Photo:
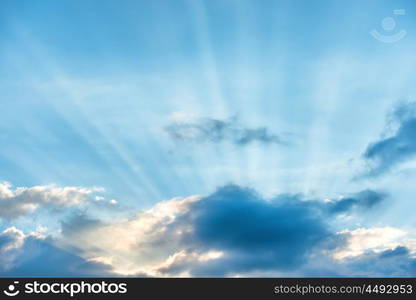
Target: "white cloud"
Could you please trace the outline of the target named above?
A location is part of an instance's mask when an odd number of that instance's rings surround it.
[[[339,260],[359,256],[369,251],[379,252],[391,249],[393,249],[403,243],[403,239],[407,234],[405,231],[391,227],[376,227],[372,228],[361,228],[354,230],[344,230],[336,233],[346,239],[346,243],[342,247],[337,249],[333,254],[334,258]]]
[[[219,251],[198,252],[185,250],[180,237],[193,230],[188,224],[176,224],[172,227],[168,226],[178,218],[189,211],[193,203],[201,199],[198,195],[185,198],[175,198],[157,204],[150,209],[142,212],[132,219],[106,225],[98,225],[74,234],[68,239],[63,239],[62,243],[80,249],[84,254],[84,258],[92,261],[105,263],[113,266],[115,272],[124,275],[145,274],[153,276],[166,276],[160,271],[167,266],[179,261],[206,261],[219,258],[224,254]],[[174,274],[180,277],[181,274]]]
[[[163,263],[151,270],[153,276],[166,276],[170,276],[169,272],[168,270],[172,269],[178,266],[183,266],[195,264],[199,263],[203,263],[221,258],[224,256],[224,252],[214,250],[202,253],[194,252],[190,252],[185,250],[181,250],[168,257]],[[184,268],[185,270],[176,273],[175,276],[178,277],[191,277],[191,274]]]
[[[15,263],[16,258],[20,255],[21,251],[27,237],[32,236],[37,238],[42,239],[42,228],[40,232],[36,231],[31,233],[27,235],[20,230],[15,227],[9,227],[0,233],[0,271],[5,271],[13,267]]]
[[[12,219],[32,213],[42,207],[54,207],[54,208],[75,206],[79,205],[87,200],[89,195],[93,193],[102,191],[102,188],[64,187],[57,187],[53,185],[26,187],[20,187],[13,189],[11,184],[7,182],[0,183],[0,218],[5,219]]]

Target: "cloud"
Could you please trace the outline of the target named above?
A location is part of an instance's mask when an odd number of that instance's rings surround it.
[[[74,254],[61,249],[55,245],[55,241],[51,238],[47,238],[36,233],[25,234],[13,226],[0,233],[0,276],[27,277],[68,277],[97,276],[114,276],[115,274],[111,272],[111,267],[105,264],[84,259]]]
[[[0,219],[6,220],[10,220],[33,213],[41,208],[53,208],[58,209],[64,207],[70,207],[79,205],[87,200],[89,195],[102,189],[97,188],[67,187],[57,187],[52,185],[28,187],[20,187],[13,190],[10,183],[4,182],[0,184]]]
[[[416,274],[416,263],[415,254],[416,252],[415,241],[409,233],[397,228],[387,226],[383,227],[359,228],[352,230],[344,230],[337,233],[336,236],[330,239],[333,247],[322,247],[320,253],[315,253],[314,257],[303,267],[297,275],[306,276],[365,277],[414,277]]]
[[[0,235],[0,274],[2,270],[5,270],[11,268],[16,258],[19,254],[21,248],[24,242],[25,236],[22,232],[14,227],[10,227],[2,232]]]
[[[220,276],[289,276],[321,276],[330,275],[338,276],[341,269],[346,274],[350,274],[368,259],[375,259],[375,255],[399,246],[410,248],[411,244],[404,244],[400,241],[406,233],[392,227],[348,230],[336,233],[331,228],[331,222],[337,214],[354,213],[371,210],[385,199],[384,193],[367,190],[330,200],[305,199],[301,194],[281,194],[275,197],[266,199],[252,189],[234,185],[227,185],[206,196],[192,196],[185,198],[175,198],[161,202],[129,219],[121,220],[99,220],[88,215],[85,211],[72,214],[61,222],[61,231],[52,237],[40,231],[27,234],[11,226],[0,234],[0,276],[169,276]],[[18,194],[17,189],[13,191],[9,188],[1,190],[3,194]],[[82,200],[72,199],[70,203],[77,203]],[[312,268],[311,262],[321,262]]]
[[[383,250],[377,249],[367,249],[363,254],[347,257],[343,259],[333,259],[329,256],[321,255],[314,257],[305,268],[302,269],[300,273],[295,274],[298,276],[319,277],[371,277],[416,277],[416,262],[414,249],[410,248],[405,244],[396,246],[387,247]]]
[[[337,201],[326,202],[314,200],[305,200],[299,195],[281,195],[272,199],[265,199],[254,190],[234,185],[228,185],[205,197],[195,196],[184,198],[176,198],[159,203],[150,209],[142,212],[132,219],[113,223],[102,223],[80,216],[62,223],[63,241],[69,247],[74,247],[87,254],[89,258],[112,265],[116,273],[126,275],[145,274],[149,276],[230,276],[255,272],[291,272],[300,268],[315,254],[323,250],[334,251],[347,239],[339,239],[336,233],[331,231],[327,216],[347,211],[356,207],[365,210],[382,201],[375,196],[377,192],[367,191],[354,194],[354,203],[335,209]]]
[[[379,252],[372,251],[349,260],[348,265],[350,274],[354,274],[356,276],[379,277],[381,276],[386,277],[416,277],[416,260],[413,253],[411,253],[410,249],[404,246],[400,245],[396,247]]]
[[[204,118],[193,122],[187,121],[175,121],[164,128],[172,139],[181,141],[196,142],[212,142],[217,143],[225,141],[228,141],[236,145],[247,145],[255,142],[259,142],[265,144],[287,145],[287,143],[280,135],[274,134],[269,132],[268,128],[264,127],[252,128],[246,128],[242,126],[234,119],[223,120],[210,118]]]
[[[341,199],[337,201],[331,201],[329,205],[328,204],[329,210],[333,213],[340,213],[349,211],[353,209],[365,209],[363,210],[369,209],[375,206],[385,200],[387,196],[387,194],[378,191],[370,190],[365,190]]]
[[[346,242],[337,248],[333,254],[334,258],[338,259],[342,259],[361,256],[362,255],[369,251],[378,251],[378,252],[394,248],[398,246],[400,240],[407,234],[404,231],[396,228],[389,227],[361,228],[353,230],[343,230],[337,234]]]
[[[398,105],[394,110],[390,117],[390,120],[388,125],[390,128],[394,127],[395,129],[389,137],[383,138],[369,145],[363,155],[364,158],[371,163],[370,170],[368,173],[369,176],[377,176],[383,174],[399,164],[416,157],[416,102],[406,102]]]
[[[84,213],[79,213],[69,217],[69,219],[61,222],[61,231],[62,233],[65,237],[74,238],[80,233],[83,231],[89,230],[93,228],[95,228],[103,224],[101,221],[94,219],[90,217]]]
[[[54,245],[54,241],[50,238],[46,238],[36,233],[26,234],[14,227],[11,227],[0,233],[0,276],[5,277],[46,277],[44,276],[61,277],[102,276],[114,276],[110,266],[100,263],[86,260],[78,256],[61,249]]]
[[[230,185],[219,190],[215,193],[195,203],[191,211],[187,214],[179,218],[178,223],[192,224],[193,230],[185,240],[201,252],[207,252],[216,249],[225,253],[216,263],[208,266],[204,264],[197,265],[192,271],[193,275],[218,275],[222,276],[233,273],[250,271],[256,269],[276,269],[287,270],[300,264],[311,249],[316,246],[330,234],[323,221],[310,205],[297,199],[281,199],[269,202],[259,196],[252,190]]]

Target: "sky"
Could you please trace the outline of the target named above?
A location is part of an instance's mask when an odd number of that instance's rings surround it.
[[[285,0],[175,0],[135,1],[94,0],[28,1],[2,0],[0,7],[0,277],[43,276],[267,277],[416,276],[416,221],[414,217],[416,184],[416,55],[416,2],[408,0],[329,1]]]

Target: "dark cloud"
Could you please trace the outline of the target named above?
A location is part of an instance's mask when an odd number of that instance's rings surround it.
[[[191,216],[194,220],[194,242],[201,248],[211,247],[215,249],[222,249],[232,254],[230,258],[226,258],[218,266],[218,272],[237,272],[268,268],[288,269],[301,263],[307,253],[321,241],[330,235],[324,223],[310,206],[300,201],[275,201],[267,202],[250,189],[242,189],[236,186],[226,186],[212,195],[197,203],[193,209]]]
[[[394,134],[386,138],[381,139],[369,145],[363,155],[365,159],[371,162],[371,167],[368,173],[369,176],[378,176],[388,171],[392,168],[401,163],[410,160],[416,156],[416,102],[406,102],[397,106],[391,115],[391,119],[389,123],[389,127],[396,127]]]
[[[242,126],[234,119],[225,120],[206,118],[191,122],[175,122],[165,127],[166,131],[174,140],[200,142],[212,142],[216,143],[224,141],[229,141],[237,145],[246,145],[255,142],[260,142],[266,144],[271,144],[286,145],[287,143],[280,135],[274,134],[269,132],[268,128],[264,127],[252,128],[246,128]]]
[[[337,247],[342,241],[331,231],[326,221],[328,212],[332,214],[344,212],[355,207],[369,209],[381,201],[383,197],[375,191],[365,191],[355,194],[355,198],[344,199],[338,202],[324,203],[320,201],[305,201],[298,195],[282,195],[270,200],[265,199],[252,190],[233,185],[229,185],[218,190],[213,194],[194,203],[188,213],[178,218],[171,226],[171,230],[186,224],[192,226],[193,230],[191,235],[186,236],[183,244],[187,246],[189,251],[195,251],[202,252],[217,249],[227,254],[223,257],[207,263],[181,262],[165,267],[162,271],[167,273],[188,270],[195,276],[224,276],[236,273],[242,273],[254,271],[288,271],[298,269],[315,250],[324,247],[328,250]]]

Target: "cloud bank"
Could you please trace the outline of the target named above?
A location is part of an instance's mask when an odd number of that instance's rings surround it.
[[[201,277],[258,276],[365,276],[370,274],[374,276],[416,276],[414,256],[416,242],[407,241],[407,232],[392,227],[347,229],[337,232],[330,223],[342,214],[359,215],[383,204],[387,194],[372,190],[366,190],[333,199],[306,199],[300,195],[282,194],[268,200],[252,189],[234,185],[227,185],[206,196],[192,196],[185,198],[175,198],[159,203],[129,219],[108,221],[95,219],[84,212],[75,214],[61,222],[61,232],[53,237],[41,232],[24,233],[12,226],[0,233],[0,276],[146,276],[169,277],[196,276]]]
[[[182,199],[176,198],[160,203],[129,220],[115,223],[106,223],[95,220],[87,219],[83,216],[63,223],[62,228],[65,242],[70,247],[79,248],[95,261],[102,262],[113,266],[114,272],[125,275],[170,276],[234,276],[256,272],[264,274],[268,272],[283,274],[300,271],[313,257],[324,251],[332,253],[348,251],[340,247],[348,242],[347,233],[338,234],[332,231],[327,217],[342,213],[372,209],[374,205],[379,204],[386,196],[375,191],[362,191],[337,200],[327,202],[315,200],[306,200],[297,195],[281,195],[272,199],[265,199],[254,190],[234,185],[228,185],[205,197],[195,196]],[[327,255],[329,260],[333,260],[332,255]]]

